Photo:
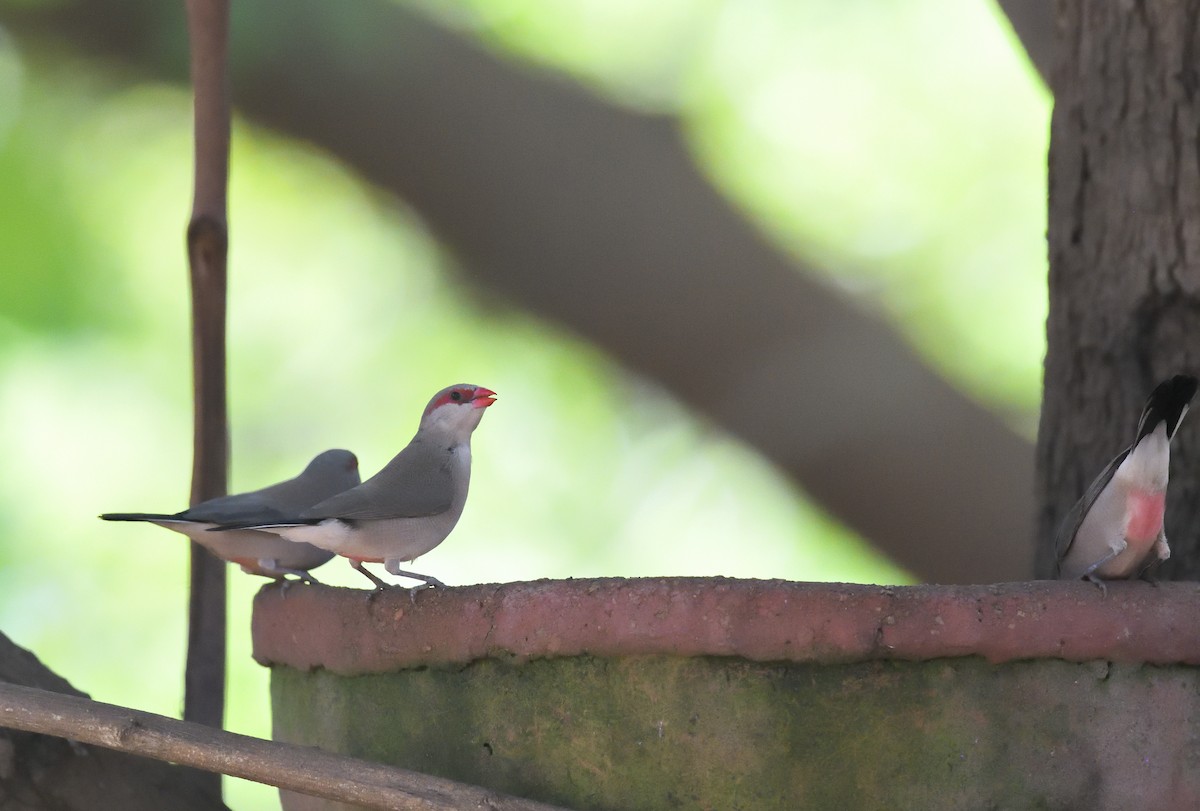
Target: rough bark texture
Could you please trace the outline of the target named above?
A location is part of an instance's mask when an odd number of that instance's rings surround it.
[[[1200,135],[1199,0],[1105,3],[1064,0],[1060,8],[1061,61],[1054,75],[1055,106],[1050,151],[1050,304],[1044,402],[1038,443],[1039,543],[1037,571],[1045,577],[1051,572],[1054,533],[1063,517],[1106,463],[1133,439],[1139,411],[1154,383],[1177,372],[1200,372],[1200,171],[1197,148]],[[1195,579],[1200,573],[1200,432],[1194,420],[1184,424],[1174,443],[1166,525],[1174,556],[1159,571],[1164,579]]]
[[[0,727],[0,811],[103,811],[110,808],[125,811],[161,811],[166,808],[181,811],[228,811],[206,782],[207,774],[149,759],[70,742],[58,737],[14,731]],[[86,696],[40,663],[33,654],[13,644],[7,637],[0,633],[0,682],[39,688],[74,696]]]
[[[678,122],[624,111],[558,79],[514,67],[388,1],[363,0],[349,13],[322,0],[268,0],[234,6],[234,96],[246,114],[295,137],[311,141],[412,204],[460,258],[471,278],[537,313],[570,326],[753,446],[793,477],[816,501],[922,578],[940,582],[992,582],[1026,578],[1032,569],[1033,455],[1030,445],[931,371],[891,329],[822,285],[764,238],[716,191],[693,163]],[[178,26],[175,5],[139,0],[71,0],[13,17],[27,31],[39,22],[75,46],[134,64],[152,75],[178,78],[179,66],[162,35]]]

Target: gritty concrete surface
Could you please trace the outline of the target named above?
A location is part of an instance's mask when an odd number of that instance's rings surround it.
[[[548,581],[426,590],[412,599],[400,588],[368,600],[366,591],[318,586],[264,587],[255,598],[253,622],[254,657],[263,665],[281,664],[303,670],[322,668],[341,674],[377,673],[422,666],[459,665],[486,658],[527,659],[581,655],[612,656],[667,654],[681,656],[736,656],[747,660],[838,663],[888,659],[917,660],[976,655],[994,663],[1023,659],[1050,658],[1078,662],[1097,660],[1162,664],[1200,664],[1200,583],[1110,583],[1106,596],[1092,584],[1040,581],[978,586],[922,586],[902,587],[699,578],[656,578]]]
[[[897,587],[710,579],[540,581],[419,592],[389,591],[368,602],[364,590],[265,586],[255,600],[254,656],[271,667],[275,738],[393,764],[583,811],[711,811],[823,811],[827,809],[1064,809],[1165,811],[1200,807],[1200,610],[1200,584],[1113,583],[1106,594],[1086,583],[1029,582],[970,587]],[[331,811],[342,807],[284,795],[287,811]]]

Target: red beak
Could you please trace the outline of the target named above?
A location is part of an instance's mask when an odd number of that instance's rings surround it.
[[[476,390],[472,400],[472,406],[479,408],[485,408],[495,403],[496,392],[479,386]]]

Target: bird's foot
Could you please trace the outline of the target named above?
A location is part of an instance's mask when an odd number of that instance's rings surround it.
[[[410,601],[414,606],[416,603],[416,595],[420,592],[431,589],[438,588],[446,588],[439,580],[435,582],[426,582],[416,586],[410,587],[408,590]]]
[[[437,578],[412,571],[400,569],[398,565],[398,561],[388,561],[385,565],[386,570],[393,575],[399,576],[421,581],[423,585],[417,588],[435,587],[438,588],[448,588],[445,584]]]
[[[287,592],[297,583],[302,583],[306,585],[320,585],[319,581],[306,572],[299,570],[295,570],[291,572],[296,575],[294,579],[288,578],[281,575],[277,577],[277,582],[279,583],[281,595],[286,598]]]
[[[1093,574],[1089,573],[1086,577],[1087,580],[1097,586],[1100,590],[1103,598],[1107,598],[1107,587],[1103,580],[1097,577]]]

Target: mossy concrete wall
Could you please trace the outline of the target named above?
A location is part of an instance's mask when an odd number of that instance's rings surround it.
[[[993,666],[977,658],[918,662],[879,662],[839,665],[753,663],[728,659],[655,656],[601,659],[586,656],[515,663],[487,660],[456,669],[434,668],[350,677],[276,667],[272,673],[275,738],[385,762],[579,810],[756,809],[1200,809],[1200,672],[1195,668],[1035,661]]]
[[[1016,584],[972,590],[673,580],[511,584],[420,594],[414,606],[404,594],[385,594],[369,604],[360,591],[296,587],[284,597],[273,586],[260,594],[255,613],[255,656],[271,667],[275,738],[376,760],[576,809],[1150,809],[1200,808],[1200,594],[1195,584],[1116,584],[1106,597],[1087,584]],[[334,808],[302,798],[288,797],[287,809]]]

